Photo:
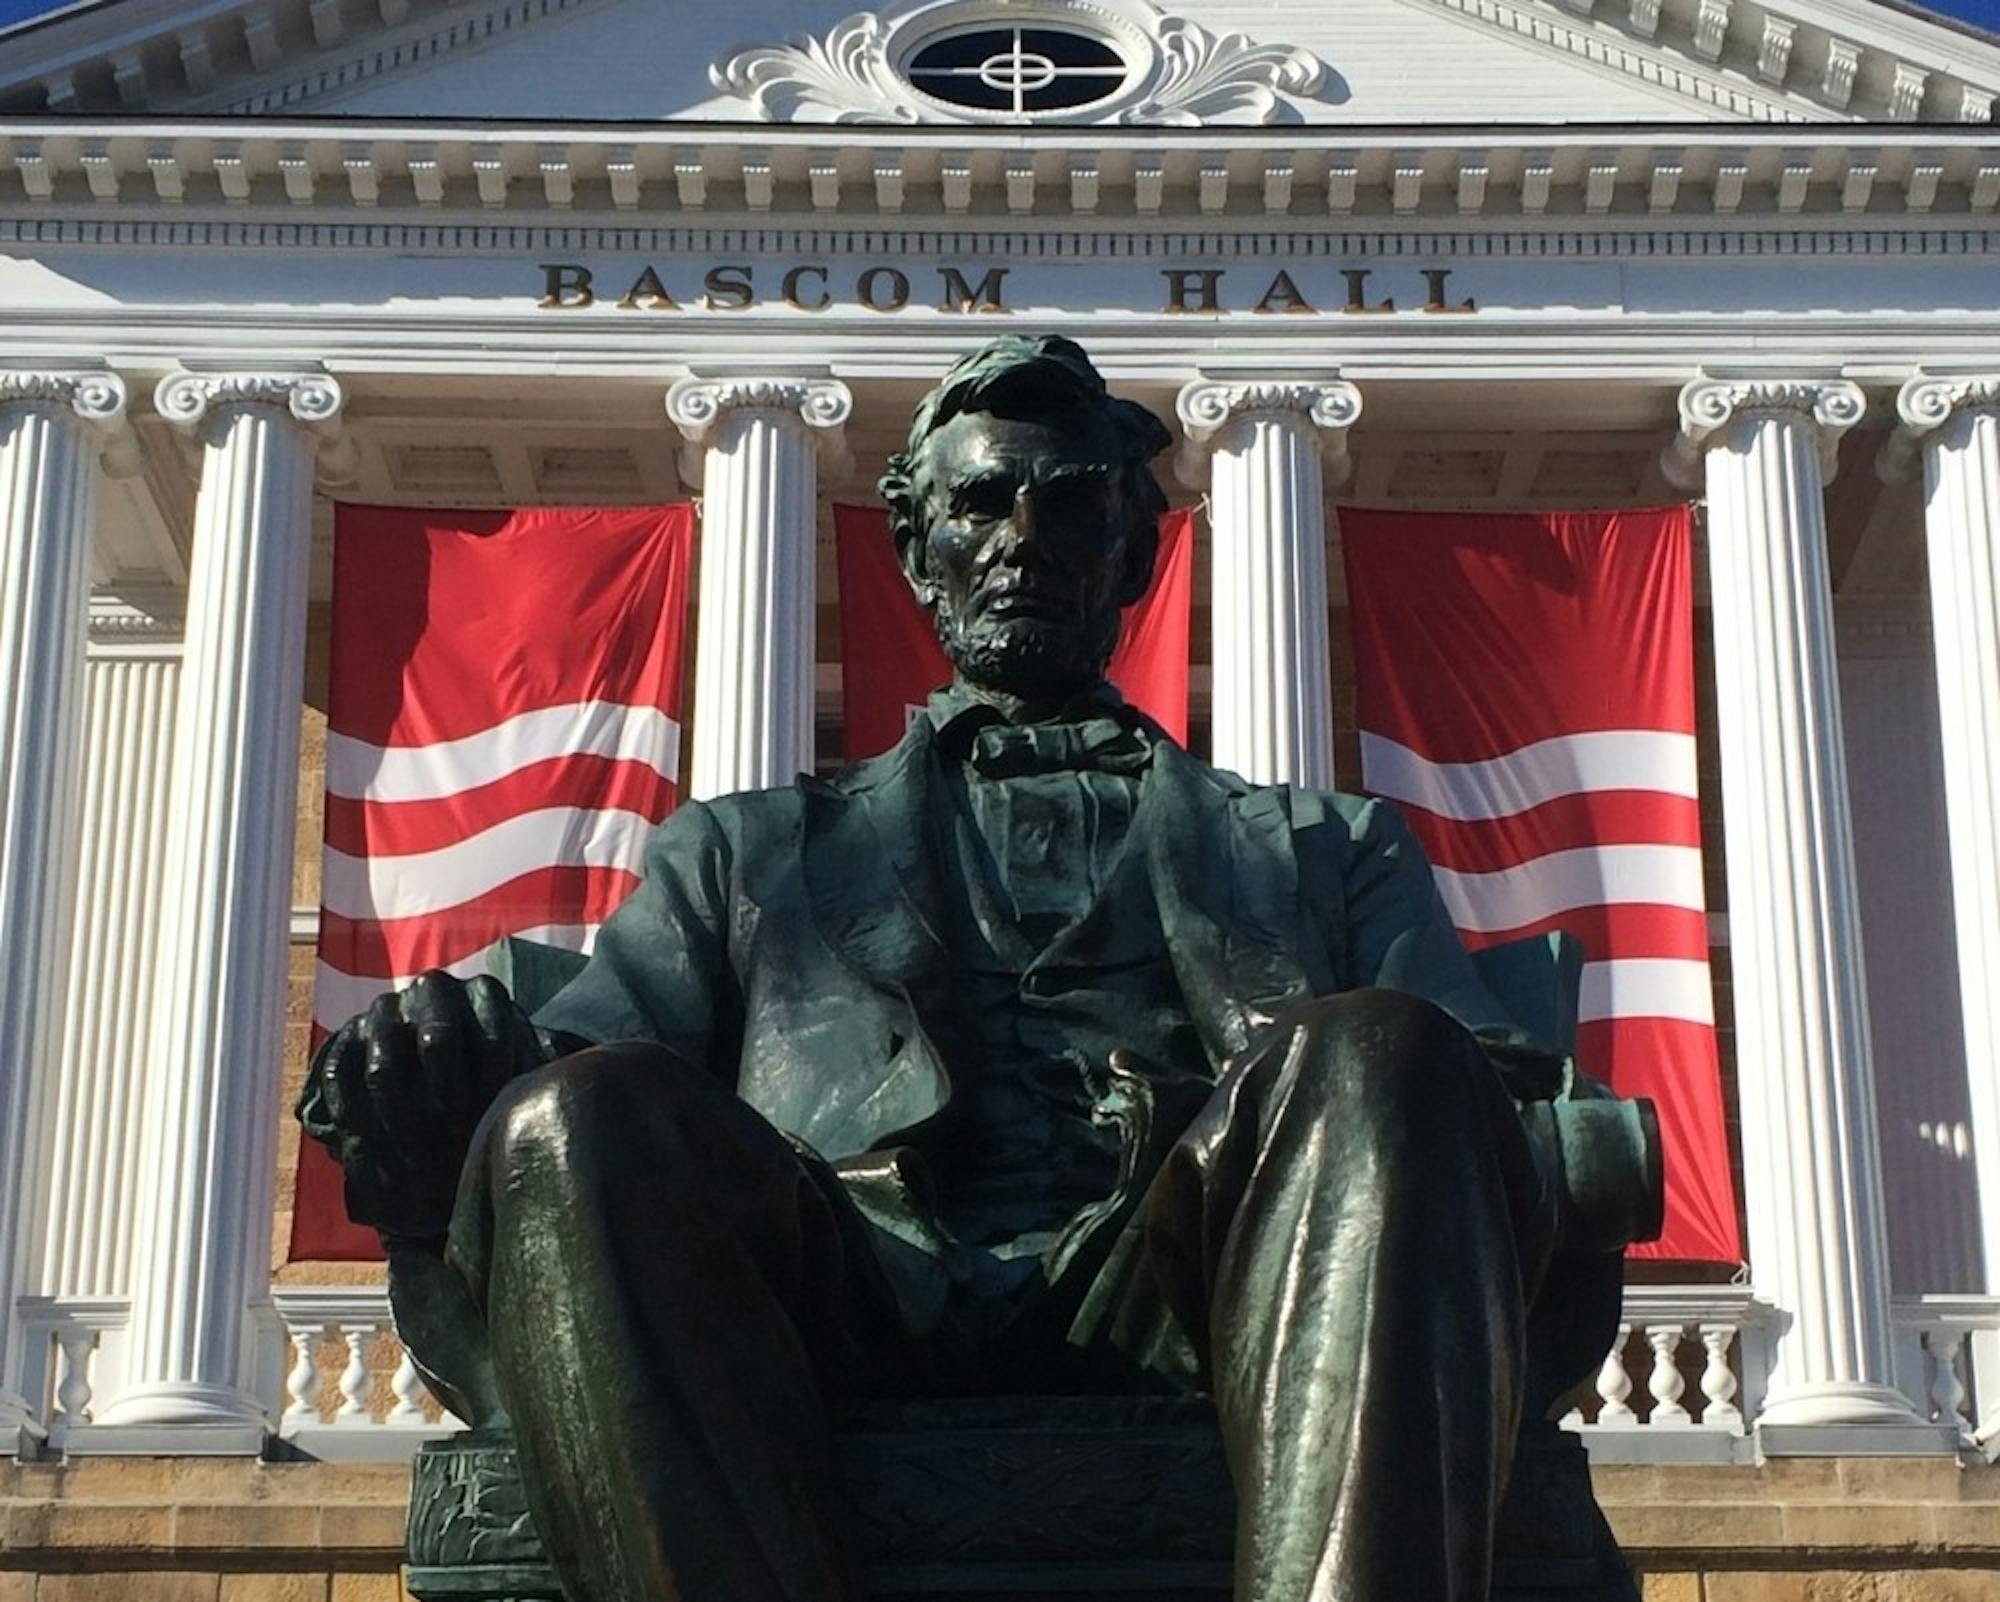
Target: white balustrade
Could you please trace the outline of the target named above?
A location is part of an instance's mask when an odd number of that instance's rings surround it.
[[[382,1286],[277,1288],[271,1294],[272,1311],[287,1348],[283,1397],[277,1410],[280,1436],[302,1455],[337,1461],[394,1461],[409,1457],[422,1443],[462,1429],[460,1421],[427,1407],[427,1392],[411,1358],[395,1338],[386,1290]],[[388,1382],[389,1400],[378,1407],[376,1354],[385,1341],[395,1346],[396,1362]],[[323,1360],[335,1349],[339,1366],[329,1409]]]
[[[1929,1420],[1955,1428],[1962,1446],[1980,1450],[1989,1458],[2000,1457],[2000,1297],[1981,1295],[1933,1295],[1897,1298],[1891,1310],[1912,1366],[1912,1391],[1918,1391]]]

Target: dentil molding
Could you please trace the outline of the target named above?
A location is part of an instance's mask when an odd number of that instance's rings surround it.
[[[1258,125],[1285,119],[1287,95],[1312,95],[1326,76],[1321,60],[1304,48],[1261,44],[1240,33],[1217,35],[1188,19],[1169,15],[1143,0],[1031,0],[1025,5],[1002,4],[999,0],[939,0],[890,15],[857,12],[823,34],[745,49],[709,70],[714,87],[771,123],[1003,123],[1028,121],[1149,126]],[[1024,113],[986,111],[949,104],[914,89],[902,71],[917,47],[943,33],[980,25],[1073,27],[1111,42],[1128,65],[1125,80],[1114,92],[1088,106]]]

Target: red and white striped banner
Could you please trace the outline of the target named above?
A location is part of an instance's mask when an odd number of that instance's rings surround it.
[[[379,995],[434,967],[471,977],[495,941],[512,934],[578,950],[638,883],[645,839],[677,799],[684,632],[693,536],[691,507],[448,512],[343,505],[337,509],[321,914],[313,1012],[316,1042]],[[309,1142],[302,1153],[292,1247],[294,1258],[375,1256],[373,1234],[346,1223],[333,1163]]]
[[[1666,1232],[1635,1256],[1733,1262],[1741,1257],[1718,1072],[1697,791],[1689,515],[1679,508],[1615,513],[1464,515],[1343,510],[1339,517],[1353,621],[1363,786],[1398,803],[1434,864],[1442,898],[1471,948],[1564,929],[1585,944],[1577,1049],[1582,1066],[1624,1094],[1651,1096],[1660,1113],[1667,1158]]]
[[[927,614],[915,601],[899,565],[884,508],[835,505],[835,520],[843,649],[844,755],[853,762],[893,746],[930,693],[950,680],[950,668]],[[1160,519],[1158,556],[1148,592],[1124,612],[1122,632],[1107,675],[1127,699],[1184,744],[1187,734],[1193,544],[1191,511],[1171,510]]]

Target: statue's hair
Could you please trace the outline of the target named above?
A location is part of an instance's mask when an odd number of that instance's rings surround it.
[[[905,450],[892,456],[877,485],[890,511],[890,533],[906,563],[911,542],[921,541],[927,530],[917,477],[922,448],[932,434],[963,413],[1011,414],[1031,401],[1037,413],[1094,407],[1110,419],[1120,442],[1124,497],[1132,522],[1125,535],[1128,557],[1149,575],[1157,547],[1157,524],[1169,504],[1149,462],[1172,442],[1168,430],[1152,412],[1137,403],[1112,396],[1086,353],[1075,341],[1059,336],[1003,335],[955,364],[915,408]]]

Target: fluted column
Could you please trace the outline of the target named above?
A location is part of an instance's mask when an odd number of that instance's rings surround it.
[[[1333,787],[1334,771],[1325,515],[1326,463],[1344,473],[1346,432],[1361,414],[1360,392],[1347,382],[1234,382],[1204,377],[1183,388],[1176,405],[1186,438],[1178,474],[1191,488],[1209,482],[1212,541],[1212,756],[1216,764],[1257,782]]]
[[[93,601],[85,672],[82,775],[78,811],[81,839],[69,976],[58,1057],[63,1068],[44,1119],[45,1158],[35,1290],[60,1298],[124,1297],[129,1289],[138,1215],[134,1189],[138,1177],[152,987],[181,649],[177,595],[171,608],[151,611],[107,598]]]
[[[1963,1027],[1979,1188],[1986,1289],[2000,1294],[2000,374],[1965,378],[1918,377],[1905,385],[1898,399],[1902,444],[1919,448],[1923,463],[1929,580]]]
[[[142,1223],[133,1276],[127,1387],[103,1410],[87,1444],[99,1450],[254,1450],[263,1436],[265,1409],[250,1388],[247,1307],[266,1285],[286,963],[315,456],[342,408],[341,388],[322,372],[173,374],[155,392],[159,413],[201,440],[202,462],[170,795],[140,1199]]]
[[[853,398],[846,385],[826,378],[727,379],[690,377],[673,383],[665,399],[668,416],[698,452],[703,495],[690,794],[697,799],[787,783],[815,767],[815,547],[818,455],[840,456]]]
[[[22,1430],[37,1424],[16,1388],[20,1356],[12,1331],[27,1247],[19,1211],[32,1192],[25,1161],[36,1146],[28,1127],[43,1100],[61,1015],[76,842],[76,758],[82,715],[82,662],[99,449],[124,412],[125,386],[108,372],[0,371],[0,1448],[12,1447]]]
[[[1765,1451],[1936,1450],[1941,1443],[1891,1383],[1890,1289],[1857,890],[1846,783],[1824,509],[1838,438],[1864,414],[1862,392],[1849,382],[1738,382],[1701,378],[1680,392],[1681,434],[1668,467],[1706,490],[1746,1203],[1753,1284],[1784,1316],[1758,1429]]]

